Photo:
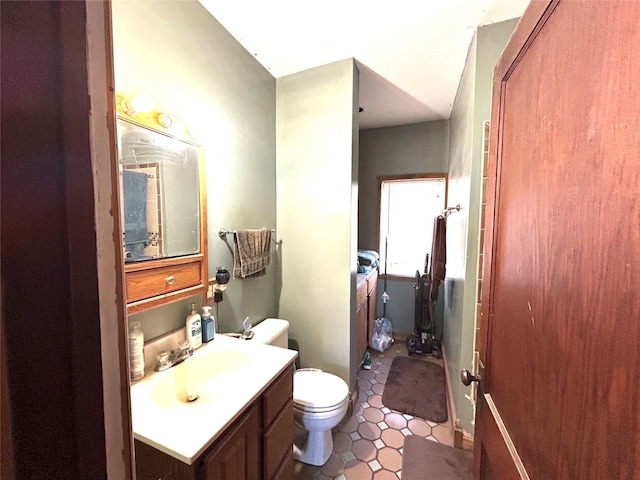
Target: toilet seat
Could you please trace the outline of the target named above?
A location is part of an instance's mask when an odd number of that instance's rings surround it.
[[[294,386],[293,390],[294,408],[311,413],[321,413],[339,409],[348,399],[348,386],[344,380],[337,376],[326,372],[318,371],[296,371],[294,375]]]
[[[328,407],[310,407],[298,404],[294,401],[293,407],[295,411],[305,414],[321,416],[328,416],[325,414],[334,414],[340,410],[346,407],[348,403],[348,398],[344,397],[346,398],[338,404]]]

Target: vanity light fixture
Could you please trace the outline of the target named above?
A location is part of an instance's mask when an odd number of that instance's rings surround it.
[[[172,118],[167,114],[161,113],[158,116],[158,123],[162,126],[167,129],[171,127],[173,123],[173,122]]]
[[[154,102],[148,95],[144,94],[139,94],[130,99],[126,98],[122,98],[121,104],[122,110],[128,115],[133,117],[140,113],[151,112],[154,108]]]
[[[186,132],[190,137],[198,142],[203,138],[202,131],[202,130],[198,125],[194,125],[192,124],[187,128],[187,132]]]

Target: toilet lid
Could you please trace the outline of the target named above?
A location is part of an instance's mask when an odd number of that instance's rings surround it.
[[[318,371],[296,371],[294,375],[294,383],[293,394],[294,402],[297,407],[307,410],[329,410],[342,404],[348,396],[348,385],[340,378],[335,375],[326,372]]]

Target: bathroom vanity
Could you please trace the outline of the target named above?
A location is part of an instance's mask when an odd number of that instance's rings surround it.
[[[357,274],[356,299],[356,363],[355,368],[358,368],[360,362],[367,348],[375,327],[376,313],[376,299],[378,271],[375,269],[367,274]]]
[[[132,418],[135,447],[137,479],[153,479],[166,478],[187,480],[206,479],[263,480],[293,479],[293,362],[297,354],[289,350],[221,336],[198,350],[188,361],[162,372],[152,373],[132,386]],[[193,404],[186,401],[189,392],[199,397]]]

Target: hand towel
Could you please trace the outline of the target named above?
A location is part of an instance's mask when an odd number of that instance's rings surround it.
[[[263,229],[253,229],[237,230],[234,236],[234,264],[233,275],[234,279],[241,279],[261,276],[265,274],[266,268],[270,263],[271,259],[271,229],[261,228]]]
[[[432,301],[436,300],[438,296],[439,285],[445,279],[446,271],[446,224],[444,216],[440,215],[434,219],[433,238],[431,256],[431,264],[429,272],[430,286],[430,297]]]
[[[124,215],[124,233],[125,255],[125,262],[131,262],[145,259],[144,251],[149,241],[147,226],[147,199],[148,177],[145,173],[128,170],[124,169],[122,173],[123,177],[122,180],[124,199],[123,211]]]
[[[124,209],[124,230],[125,246],[148,242],[147,221],[147,199],[148,177],[145,173],[137,172],[125,169],[122,173],[123,177]]]
[[[379,258],[378,252],[371,250],[365,250],[359,249],[357,253],[359,261],[361,265],[368,265],[366,266],[373,265]]]

